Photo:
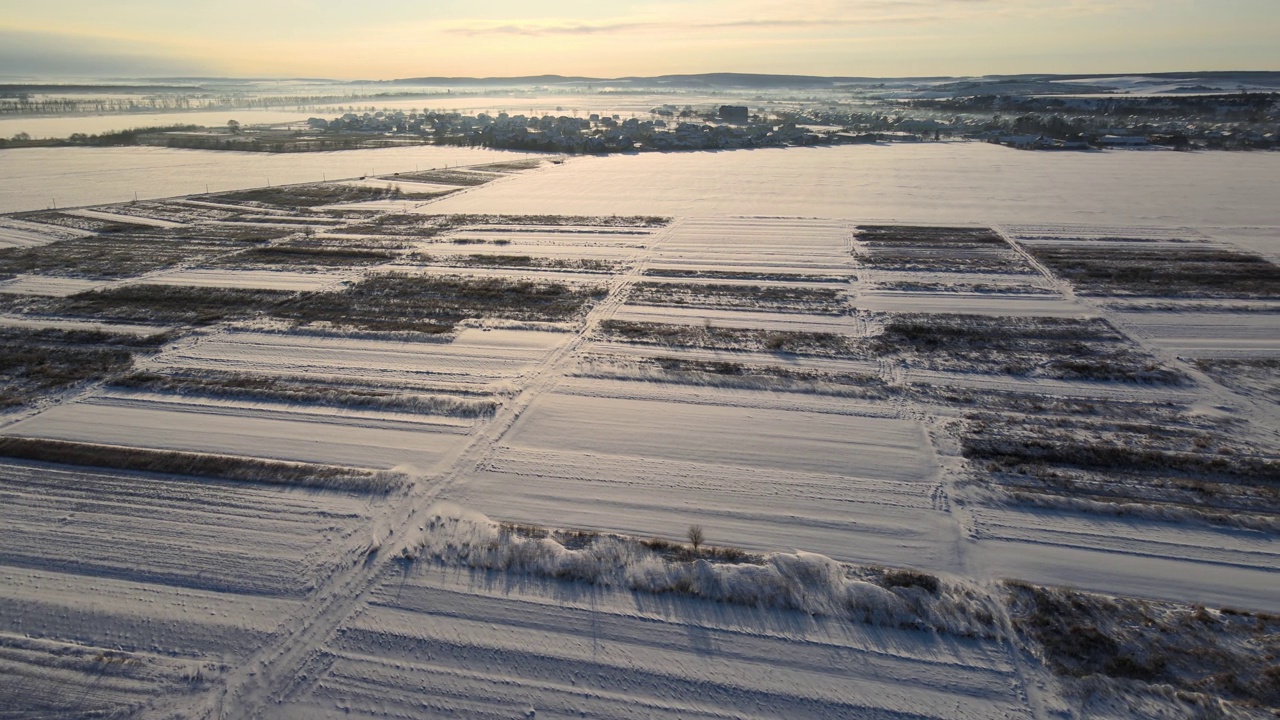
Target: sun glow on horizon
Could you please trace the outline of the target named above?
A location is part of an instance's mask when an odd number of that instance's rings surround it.
[[[69,74],[95,68],[106,74],[200,74],[385,79],[421,76],[500,76],[556,74],[608,77],[723,71],[823,75],[905,76],[1043,72],[1093,72],[1232,69],[1279,70],[1280,7],[1269,0],[1227,0],[1212,5],[1194,0],[1157,3],[1150,0],[856,0],[849,2],[806,0],[784,4],[772,0],[665,2],[639,0],[601,7],[553,1],[536,10],[504,0],[480,7],[449,1],[426,8],[408,0],[389,0],[376,7],[316,0],[249,3],[245,0],[177,5],[150,0],[111,4],[74,0],[53,10],[39,5],[11,7],[0,25],[0,64],[10,75]]]

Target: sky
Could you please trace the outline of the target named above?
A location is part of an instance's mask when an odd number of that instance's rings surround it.
[[[1212,70],[1280,70],[1280,0],[613,0],[606,2],[503,0],[221,0],[217,2],[162,0],[48,0],[39,3],[0,0],[0,75],[106,77],[212,75],[236,77],[301,77],[368,80],[434,76],[506,76],[552,74],[615,77],[708,72],[741,72],[876,77],[1037,73],[1101,73]]]

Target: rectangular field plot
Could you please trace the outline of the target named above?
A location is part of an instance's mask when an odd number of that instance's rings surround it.
[[[550,228],[534,226],[489,227],[481,226],[469,226],[456,229],[448,234],[437,238],[427,245],[433,247],[452,244],[457,246],[482,248],[486,246],[509,249],[522,246],[547,248],[575,246],[597,248],[604,252],[647,247],[652,240],[652,232],[648,230],[630,229],[614,229],[599,227],[569,228]]]
[[[838,286],[799,287],[775,283],[737,284],[644,281],[633,284],[628,300],[633,304],[659,306],[739,309],[752,311],[793,312],[825,315],[832,314],[843,314],[850,309],[846,296]]]
[[[1214,357],[1195,360],[1197,367],[1210,375],[1215,381],[1240,393],[1262,397],[1268,399],[1273,403],[1280,404],[1280,358],[1274,357],[1230,358]]]
[[[190,405],[174,408],[165,403],[103,404],[81,402],[57,407],[6,428],[7,433],[15,436],[165,450],[218,454],[387,470],[404,464],[427,473],[444,457],[467,440],[458,429],[412,423],[359,419],[344,422],[338,415],[327,418],[304,418],[287,413],[267,414],[213,406]]]
[[[32,247],[47,244],[67,237],[67,234],[33,223],[26,223],[8,218],[4,218],[0,223],[0,249]]]
[[[974,507],[972,516],[974,536],[982,539],[1025,543],[1029,546],[1061,546],[1141,557],[1159,557],[1207,565],[1217,565],[1256,570],[1260,573],[1280,572],[1280,547],[1264,533],[1158,520],[1083,514],[1064,510],[1007,507]],[[1280,589],[1280,576],[1267,586]],[[1169,578],[1173,584],[1186,578]],[[1189,593],[1183,599],[1195,600]]]
[[[1199,244],[1187,244],[1177,247],[1152,247],[1147,243],[1097,243],[1087,246],[1076,244],[1037,244],[1028,246],[1028,251],[1055,274],[1072,282],[1080,293],[1091,295],[1273,298],[1280,294],[1280,267],[1260,256],[1224,247]]]
[[[840,403],[822,397],[797,395],[794,408],[772,393],[722,390],[655,385],[650,398],[547,395],[535,402],[504,439],[500,451],[451,496],[460,503],[497,517],[538,524],[554,523],[636,534],[680,537],[690,523],[702,523],[717,543],[759,550],[798,547],[844,559],[950,569],[958,563],[952,522],[942,510],[932,451],[919,425],[885,416],[838,414]],[[643,391],[649,384],[575,380],[574,390],[625,394],[632,388]]]
[[[401,193],[412,194],[418,194],[437,193],[456,190],[459,185],[412,180],[406,180],[394,177],[339,181],[339,185],[385,191],[389,188],[398,189]]]
[[[288,709],[289,717],[310,717],[338,704],[356,716],[417,715],[424,706],[443,715],[475,717],[629,717],[707,719],[741,717],[917,719],[999,717],[1015,720],[1031,718],[1014,665],[999,642],[941,639],[929,633],[865,627],[793,613],[779,615],[680,598],[647,599],[630,593],[590,590],[569,583],[524,581],[515,584],[479,573],[456,573],[430,568],[388,577],[369,602],[324,649],[325,672],[307,683]]]
[[[199,658],[222,662],[249,655],[271,639],[281,624],[303,607],[300,600],[246,595],[13,566],[0,566],[0,628],[3,632],[68,640],[129,652],[143,651]]]
[[[450,342],[414,342],[313,335],[234,332],[215,335],[191,346],[181,346],[155,359],[156,367],[178,367],[324,377],[334,376],[383,381],[389,384],[419,385],[442,381],[479,386],[522,376],[570,336],[564,333],[535,331],[463,330]]]
[[[180,480],[152,475],[7,463],[0,464],[0,493],[5,499],[5,523],[0,529],[0,565],[41,569],[78,575],[257,596],[289,598],[305,596],[349,552],[369,507],[366,499],[347,494],[294,491],[254,484]]]
[[[850,228],[842,223],[796,219],[750,218],[695,218],[685,220],[673,226],[668,235],[654,250],[650,260],[657,266],[672,269],[734,271],[764,274],[784,272],[848,274],[852,265],[848,252]]]
[[[977,272],[1003,274],[1033,274],[1035,269],[997,233],[987,228],[879,225],[859,226],[856,239],[860,264],[876,270],[943,272]]]
[[[1280,312],[1134,312],[1118,314],[1120,318],[1156,345],[1187,355],[1202,357],[1234,357],[1239,356],[1280,357]]]
[[[182,227],[183,223],[146,217],[134,214],[123,214],[110,211],[115,209],[110,206],[106,206],[111,210],[95,209],[87,209],[69,210],[66,214],[92,219],[118,223],[130,223],[162,228],[171,228]]]
[[[903,481],[918,481],[931,476],[933,465],[923,430],[913,422],[884,418],[797,412],[756,408],[748,409],[701,404],[661,402],[551,394],[537,400],[503,440],[512,447],[535,448],[797,471],[862,476]]]
[[[107,282],[78,278],[69,278],[26,274],[4,282],[0,282],[0,293],[22,295],[33,295],[51,297],[64,297],[96,289],[105,286]]]
[[[173,477],[6,462],[0,465],[0,489],[5,521],[0,527],[0,708],[18,717],[130,717],[159,698],[171,699],[208,690],[230,664],[272,642],[279,627],[340,567],[348,565],[368,546],[366,524],[374,509],[366,498],[343,494],[288,490],[251,484],[185,480]]]
[[[953,520],[940,510],[937,484],[873,479],[626,456],[504,448],[459,490],[449,492],[452,499],[472,508],[512,521],[535,524],[555,522],[568,527],[592,528],[643,536],[681,538],[691,523],[705,527],[710,543],[764,552],[779,548],[799,548],[849,561],[920,567],[933,570],[954,570],[959,564]]]
[[[0,633],[0,707],[25,718],[133,717],[158,696],[177,696],[200,689],[196,679],[203,673],[202,662],[145,653],[121,652],[114,648],[36,639],[14,633]]]
[[[849,315],[817,315],[801,313],[773,312],[758,310],[733,310],[718,308],[656,306],[649,305],[629,304],[621,307],[613,316],[613,320],[621,322],[656,323],[683,325],[698,325],[711,324],[717,327],[730,328],[859,335],[866,333],[866,322],[859,318]]]
[[[1280,610],[1280,573],[1273,568],[1259,568],[1219,562],[1208,562],[1165,554],[1142,555],[1057,542],[1031,543],[998,539],[981,539],[971,549],[973,557],[997,569],[1004,576],[1028,581],[1106,593],[1274,613]]]
[[[351,276],[347,274],[261,270],[231,270],[185,269],[148,276],[143,282],[170,285],[205,287],[247,288],[276,290],[309,291],[325,289],[338,284]]]
[[[508,282],[527,281],[585,289],[608,281],[610,275],[626,268],[625,259],[583,257],[570,252],[563,257],[532,254],[508,255],[483,254],[477,253],[444,255],[432,253],[415,253],[399,264],[387,265],[383,269],[418,276],[435,276],[443,279],[463,275],[473,282],[482,279],[503,279]]]
[[[983,293],[921,292],[896,292],[874,291],[860,293],[854,301],[859,310],[875,312],[921,313],[934,312],[957,313],[972,315],[1065,317],[1076,317],[1086,313],[1086,309],[1077,304],[1052,295]]]

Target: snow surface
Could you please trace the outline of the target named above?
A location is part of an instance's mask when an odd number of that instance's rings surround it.
[[[5,224],[0,226],[0,248],[15,248],[39,246],[58,240],[58,236],[49,234],[38,227],[31,227],[35,224],[23,224],[22,226]]]
[[[1032,718],[1013,659],[998,642],[944,641],[920,632],[863,628],[796,614],[741,610],[678,599],[637,600],[628,593],[559,591],[555,586],[531,581],[512,587],[482,575],[427,570],[404,577],[390,574],[325,650],[329,664],[325,676],[301,682],[283,718],[415,715],[428,707],[433,714],[459,716],[719,718],[723,717]]]
[[[1178,356],[1275,357],[1276,313],[1233,306],[1146,309],[1084,296],[1034,266],[1010,275],[879,270],[858,260],[857,222],[896,218],[966,225],[999,220],[1007,236],[1091,242],[1107,236],[1225,240],[1275,255],[1278,220],[1264,196],[1280,165],[1264,154],[1033,154],[973,144],[576,158],[423,206],[424,212],[672,214],[671,227],[642,233],[522,226],[457,231],[454,237],[510,238],[511,245],[420,243],[425,254],[488,252],[618,260],[616,273],[593,275],[611,291],[577,320],[557,325],[477,320],[442,338],[247,325],[205,327],[137,361],[137,369],[197,378],[212,371],[399,392],[430,392],[493,400],[494,414],[474,417],[85,386],[61,399],[0,417],[2,435],[399,470],[412,480],[388,497],[293,489],[5,460],[0,474],[0,700],[53,714],[136,714],[146,717],[690,717],[1065,718],[1069,701],[1036,658],[1008,640],[901,629],[808,614],[405,559],[421,546],[431,509],[446,499],[499,520],[679,540],[691,524],[702,525],[708,543],[758,552],[807,551],[850,562],[916,568],[993,592],[1004,577],[1182,602],[1280,612],[1280,557],[1274,533],[1164,516],[1154,519],[994,502],[960,482],[966,464],[950,425],[966,410],[913,400],[939,387],[1033,394],[1041,399],[1171,403],[1236,421],[1252,436],[1276,435],[1276,409],[1218,385]],[[896,311],[1106,318],[1142,350],[1193,378],[1175,387],[926,370],[904,360],[856,360],[623,343],[601,331],[607,319],[870,336]],[[656,268],[823,276],[850,298],[844,315],[628,305],[628,289]],[[63,174],[73,192],[125,191],[116,170],[75,165],[84,158],[133,163],[134,178],[165,165],[173,193],[205,174],[261,171],[261,158],[147,150],[43,156],[53,163],[23,180]],[[147,279],[222,287],[324,288],[356,274],[181,269]],[[866,387],[704,373],[677,378],[656,365],[667,358],[745,364],[789,372],[867,377]],[[876,284],[893,280],[1033,285],[1039,294],[889,292]],[[6,316],[1,322],[35,327],[122,328],[90,321]],[[72,286],[28,276],[7,283],[13,292],[55,294]],[[278,159],[291,172],[315,174],[325,156]],[[184,180],[173,158],[209,160]],[[334,156],[363,163],[375,150]]]
[[[183,223],[138,216],[138,215],[107,212],[102,210],[86,209],[74,209],[67,211],[67,214],[93,219],[102,220],[163,228],[172,228],[183,227]]]
[[[1174,226],[1277,224],[1273,191],[1280,179],[1280,157],[1273,153],[1038,153],[1012,150],[984,143],[924,143],[911,145],[773,149],[714,153],[655,153],[578,159],[519,176],[485,191],[449,197],[430,206],[430,212],[787,216],[944,223],[1069,223]]]
[[[1235,356],[1266,357],[1280,356],[1280,309],[1270,312],[1144,312],[1122,313],[1118,316],[1154,344],[1179,354],[1194,357],[1231,357]]]
[[[343,376],[392,380],[403,382],[442,380],[461,383],[483,385],[521,377],[551,350],[568,339],[565,333],[469,329],[462,332],[451,342],[415,342],[321,335],[300,335],[279,333],[235,332],[222,333],[177,346],[151,360],[154,365],[236,371],[252,371],[294,375]]]
[[[0,315],[0,326],[26,328],[42,328],[64,330],[100,331],[111,334],[132,334],[145,336],[159,334],[171,330],[172,326],[166,326],[114,323],[80,320],[67,320],[55,318],[37,318],[8,315]]]
[[[5,182],[0,185],[0,212],[47,209],[53,204],[60,208],[130,201],[135,197],[146,199],[253,188],[272,185],[321,181],[466,164],[489,163],[528,158],[529,154],[503,151],[431,146],[406,147],[321,153],[246,153],[142,147],[114,148],[23,148],[3,151]]]
[[[31,295],[57,297],[63,297],[103,287],[111,282],[85,279],[34,275],[20,275],[11,280],[0,282],[0,293],[20,295]]]
[[[459,428],[409,419],[375,421],[365,417],[311,417],[282,410],[274,412],[197,402],[176,408],[173,403],[81,402],[56,407],[6,428],[5,433],[19,436],[166,450],[179,450],[379,469],[411,466],[427,473],[466,440]]]
[[[1088,309],[1058,297],[1014,294],[1007,295],[967,293],[870,291],[859,294],[855,302],[859,309],[874,312],[900,312],[909,313],[934,311],[943,306],[948,312],[975,315],[1046,317],[1079,317],[1092,314]]]

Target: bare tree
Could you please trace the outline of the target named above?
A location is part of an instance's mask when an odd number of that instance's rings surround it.
[[[698,550],[704,539],[704,532],[700,525],[689,525],[686,536],[693,549]]]

